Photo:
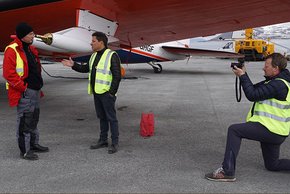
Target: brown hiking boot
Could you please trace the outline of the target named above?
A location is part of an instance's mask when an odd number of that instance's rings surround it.
[[[211,173],[206,174],[205,177],[207,179],[212,181],[225,182],[232,182],[236,181],[236,180],[235,176],[231,176],[225,175],[225,173],[222,167],[219,168],[213,172]]]

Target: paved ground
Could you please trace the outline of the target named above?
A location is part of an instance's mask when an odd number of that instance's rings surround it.
[[[95,150],[89,150],[89,145],[98,139],[98,123],[95,115],[92,97],[86,94],[87,80],[83,79],[58,79],[45,76],[45,96],[41,103],[41,116],[39,126],[41,134],[41,143],[51,149],[49,153],[39,154],[40,160],[36,161],[27,161],[19,158],[19,151],[16,144],[15,131],[15,109],[8,108],[6,93],[4,87],[4,81],[0,77],[0,161],[0,192],[27,193],[138,193],[283,193],[290,192],[289,180],[290,176],[289,172],[270,172],[264,169],[259,143],[255,142],[244,140],[238,157],[236,176],[238,180],[234,183],[218,183],[205,180],[204,174],[211,171],[220,166],[223,158],[227,129],[229,124],[243,121],[249,108],[249,103],[244,96],[241,103],[236,103],[234,87],[235,78],[229,67],[230,61],[198,58],[187,61],[163,64],[163,74],[154,74],[148,65],[130,65],[126,68],[128,77],[137,79],[125,79],[121,83],[117,101],[118,115],[120,126],[120,151],[112,155],[107,154],[107,149]],[[151,111],[155,114],[155,136],[145,139],[139,136],[139,125],[141,113]],[[72,76],[86,78],[86,74],[75,73],[59,64],[43,65],[47,71],[53,75]],[[263,78],[262,69],[263,63],[258,62],[247,64],[248,71],[254,82]],[[290,143],[288,138],[281,148],[281,157],[290,158]]]

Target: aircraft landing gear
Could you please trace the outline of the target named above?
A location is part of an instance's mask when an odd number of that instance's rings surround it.
[[[159,64],[155,64],[153,61],[148,63],[153,69],[155,74],[156,73],[161,73],[162,71],[162,66]]]

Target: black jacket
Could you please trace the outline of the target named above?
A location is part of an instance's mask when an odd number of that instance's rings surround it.
[[[268,99],[274,98],[278,100],[285,101],[288,93],[288,88],[283,81],[279,80],[274,80],[277,78],[281,78],[287,81],[288,82],[290,82],[290,72],[286,69],[279,72],[281,73],[276,76],[271,78],[265,76],[266,80],[260,82],[254,85],[247,74],[247,73],[241,76],[240,77],[240,81],[244,92],[247,99],[252,102],[256,101],[260,101]],[[266,84],[263,84],[268,81],[270,81]]]
[[[121,78],[121,69],[120,60],[117,54],[115,52],[112,56],[111,61],[111,65],[110,70],[112,74],[112,80],[110,89],[108,92],[113,95],[115,95],[117,92]],[[74,70],[78,72],[84,73],[88,73],[90,69],[89,68],[89,62],[84,65],[79,64],[75,62],[73,67],[71,68]],[[93,61],[93,66],[96,67],[101,57],[106,49],[105,47],[103,50],[97,52],[97,55],[94,62]],[[95,85],[95,80],[96,68],[92,68],[91,77],[91,83],[93,89]]]
[[[30,49],[30,44],[29,44],[22,42],[23,46],[23,50],[24,50],[26,55],[28,64],[28,68],[29,72],[28,73],[28,77],[24,80],[28,85],[27,87],[34,90],[39,90],[42,88],[43,84],[43,80],[41,74],[41,67],[36,57],[32,52]]]

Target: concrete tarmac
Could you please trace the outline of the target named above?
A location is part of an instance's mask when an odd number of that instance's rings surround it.
[[[235,77],[229,66],[231,61],[214,59],[196,58],[186,61],[163,63],[163,73],[154,75],[152,68],[146,64],[136,65],[125,65],[127,72],[127,78],[121,81],[116,104],[120,130],[120,150],[115,154],[109,155],[106,148],[97,150],[90,150],[88,146],[97,141],[99,133],[99,123],[96,117],[92,96],[87,95],[87,79],[74,79],[52,78],[43,73],[45,84],[43,89],[45,96],[41,101],[41,112],[39,125],[41,145],[50,147],[50,153],[39,153],[39,161],[29,161],[20,159],[15,135],[16,117],[16,109],[8,107],[4,79],[0,77],[0,173],[0,193],[7,193],[290,193],[290,188],[289,184],[290,172],[270,172],[265,169],[259,143],[248,140],[243,140],[236,167],[236,175],[237,181],[233,183],[222,183],[209,181],[203,178],[205,174],[221,166],[225,147],[227,130],[230,124],[244,121],[251,104],[243,94],[241,103],[236,102],[235,95]],[[142,138],[139,134],[139,125],[142,112],[153,112],[155,116],[155,136],[148,138]],[[78,73],[59,64],[44,65],[45,70],[53,75],[60,76],[86,78],[87,74]],[[247,64],[248,72],[254,83],[263,79],[263,62],[252,62]],[[281,146],[281,158],[290,158],[290,143],[288,138]]]

